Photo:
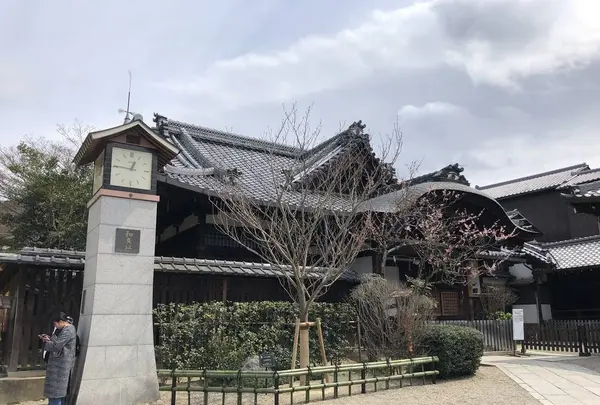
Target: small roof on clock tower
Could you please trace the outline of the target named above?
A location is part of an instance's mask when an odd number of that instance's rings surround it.
[[[179,149],[175,146],[160,136],[141,120],[135,120],[119,126],[98,131],[90,132],[85,139],[73,160],[76,165],[84,165],[93,162],[100,154],[110,140],[123,135],[133,135],[140,136],[144,138],[157,148],[158,152],[158,161],[159,167],[163,167],[179,154]]]

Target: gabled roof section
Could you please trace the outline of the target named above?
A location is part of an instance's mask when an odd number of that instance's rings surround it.
[[[585,163],[571,166],[520,178],[503,182],[480,187],[476,185],[476,189],[484,191],[492,197],[499,200],[549,189],[554,189],[575,177],[581,172],[590,170],[589,166]]]
[[[308,150],[252,138],[168,119],[155,113],[155,121],[158,133],[166,140],[179,148],[182,152],[165,167],[165,177],[160,180],[207,194],[216,195],[232,182],[238,184],[249,197],[268,202],[280,187],[287,185],[291,204],[295,196],[294,187],[303,184],[308,184],[310,188],[318,182],[319,176],[335,164],[337,159],[355,148],[362,148],[362,155],[369,159],[373,166],[377,166],[390,185],[397,185],[394,168],[378,160],[372,150],[368,135],[363,132],[365,127],[360,121],[353,124],[347,129],[313,148]]]
[[[89,132],[73,160],[76,165],[84,165],[93,162],[109,140],[123,134],[133,134],[142,136],[158,149],[158,159],[159,167],[163,167],[180,152],[177,147],[160,136],[141,120],[135,120],[128,123],[104,130]]]
[[[600,167],[595,169],[583,170],[580,171],[574,176],[559,187],[560,189],[565,188],[569,188],[575,186],[586,184],[600,180]]]
[[[573,270],[597,267],[600,267],[600,235],[542,244],[543,248],[548,250],[557,262],[557,270]]]

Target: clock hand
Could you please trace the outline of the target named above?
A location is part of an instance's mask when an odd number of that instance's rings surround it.
[[[136,163],[138,162],[134,161],[130,169],[131,170],[133,171]]]
[[[131,168],[122,166],[114,165],[113,168],[120,168],[124,169],[131,170]]]

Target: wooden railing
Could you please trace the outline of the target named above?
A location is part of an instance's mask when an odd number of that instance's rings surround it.
[[[323,399],[339,397],[341,388],[348,388],[348,395],[367,392],[367,388],[372,386],[374,391],[396,387],[402,387],[404,381],[409,381],[412,385],[413,379],[420,379],[424,385],[429,377],[435,385],[436,376],[440,373],[434,367],[439,360],[436,356],[410,359],[318,367],[279,371],[254,371],[174,370],[159,370],[158,375],[161,382],[160,391],[171,391],[171,404],[175,405],[178,397],[187,396],[187,405],[196,404],[233,403],[225,400],[227,395],[236,395],[237,404],[248,403],[249,398],[255,405],[259,403],[259,395],[272,395],[273,405],[280,405],[283,396],[289,395],[289,403],[293,404],[295,400],[307,403],[315,393]]]
[[[524,348],[527,349],[549,351],[574,352],[578,352],[580,356],[587,356],[591,353],[600,353],[600,321],[568,320],[551,320],[540,325],[534,324],[529,324],[525,325],[525,337]]]

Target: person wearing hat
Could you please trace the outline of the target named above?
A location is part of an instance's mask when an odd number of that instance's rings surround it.
[[[66,314],[62,312],[51,318],[55,328],[52,336],[44,335],[38,336],[43,342],[43,348],[48,354],[48,358],[46,370],[46,376],[44,388],[44,396],[48,398],[48,405],[65,405],[65,399],[68,393],[68,387],[72,370],[75,362],[76,354],[76,334],[75,327],[69,322]]]

